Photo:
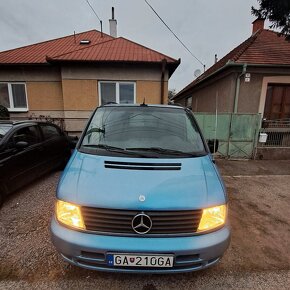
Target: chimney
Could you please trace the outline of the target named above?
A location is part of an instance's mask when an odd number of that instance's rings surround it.
[[[112,19],[109,19],[110,30],[110,34],[111,36],[116,38],[117,36],[117,21],[114,17],[114,7],[112,7]]]
[[[252,30],[252,34],[256,33],[258,30],[263,29],[264,29],[264,25],[265,19],[259,18],[258,18],[252,22],[253,26]]]

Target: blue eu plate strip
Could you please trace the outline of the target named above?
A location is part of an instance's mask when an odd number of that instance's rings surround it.
[[[107,257],[107,262],[109,266],[114,266],[114,256],[112,254],[108,254]]]

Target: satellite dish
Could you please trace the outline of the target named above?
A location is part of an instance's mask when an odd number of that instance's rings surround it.
[[[194,74],[196,78],[200,76],[201,75],[201,71],[202,70],[198,69],[194,71]]]

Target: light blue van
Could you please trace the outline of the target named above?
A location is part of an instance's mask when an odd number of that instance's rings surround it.
[[[60,180],[57,190],[56,210],[51,224],[52,240],[59,253],[67,262],[88,269],[118,272],[161,273],[187,272],[206,268],[217,263],[225,252],[230,243],[230,229],[227,217],[228,200],[224,186],[211,154],[191,111],[177,106],[147,105],[123,105],[111,104],[97,108],[90,119]]]

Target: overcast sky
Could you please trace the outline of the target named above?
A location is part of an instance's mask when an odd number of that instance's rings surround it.
[[[213,64],[215,52],[220,59],[225,54],[251,35],[253,17],[251,13],[251,5],[258,6],[256,0],[148,0],[160,15],[189,48],[208,68]],[[71,34],[75,31],[80,32],[92,29],[100,29],[99,21],[90,9],[85,0],[0,0],[0,51],[18,47]],[[198,69],[203,70],[202,66],[190,55],[165,27],[147,5],[144,0],[89,0],[91,4],[103,22],[103,31],[109,34],[109,27],[108,20],[111,16],[111,7],[115,6],[115,17],[118,22],[118,36],[122,36],[161,52],[177,59],[181,57],[181,64],[170,79],[168,88],[180,90],[194,79],[194,71]]]

